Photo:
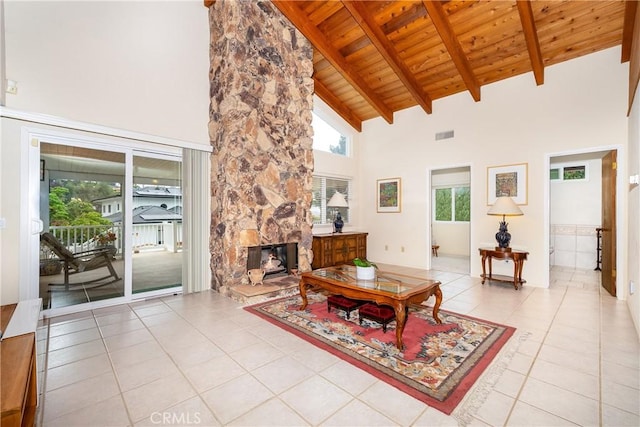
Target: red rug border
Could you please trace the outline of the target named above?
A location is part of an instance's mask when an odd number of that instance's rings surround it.
[[[295,335],[314,345],[367,372],[377,378],[424,403],[446,414],[450,415],[478,379],[495,358],[515,332],[517,328],[478,318],[441,309],[439,313],[449,313],[453,315],[461,316],[503,328],[504,331],[478,363],[473,366],[465,377],[444,401],[440,401],[429,396],[410,386],[403,383],[372,367],[352,356],[347,355],[352,352],[346,349],[343,351],[336,349],[317,338],[311,336],[256,310],[259,306],[294,297],[296,295],[291,295],[266,301],[243,307],[247,311],[264,319],[286,331]]]

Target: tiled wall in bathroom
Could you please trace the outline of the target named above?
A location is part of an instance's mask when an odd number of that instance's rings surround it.
[[[600,225],[555,224],[552,224],[550,234],[550,244],[552,251],[550,254],[550,265],[587,269],[594,269],[597,264],[597,229]]]

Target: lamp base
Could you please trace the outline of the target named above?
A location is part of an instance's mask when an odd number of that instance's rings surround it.
[[[505,249],[509,247],[510,239],[511,241],[511,236],[507,228],[507,224],[504,220],[500,223],[499,230],[495,236],[497,242],[500,248]]]
[[[342,233],[342,229],[344,224],[344,221],[343,221],[340,213],[338,212],[336,216],[336,218],[334,222],[334,233]]]
[[[504,252],[510,252],[512,251],[511,247],[505,247],[507,248],[499,247],[495,247],[495,251]]]

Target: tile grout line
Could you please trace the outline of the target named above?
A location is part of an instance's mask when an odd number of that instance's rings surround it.
[[[119,376],[115,368],[111,354],[105,340],[102,330],[98,321],[98,317],[93,309],[91,311],[92,315],[101,338],[102,344],[103,345],[108,358],[112,373],[118,386],[120,400],[121,400],[125,410],[128,419],[132,426],[135,424],[132,417],[128,407],[124,398],[124,394]],[[142,322],[140,318],[133,308],[128,304],[125,305],[135,314],[138,319]]]
[[[42,381],[41,390],[38,391],[38,399],[41,400],[42,405],[38,404],[39,409],[38,414],[38,419],[36,424],[40,426],[44,426],[45,398],[48,369],[49,344],[50,332],[50,318],[46,318],[42,319],[46,322],[46,340],[44,358],[44,364],[42,374]],[[37,345],[37,335],[36,337],[36,347]]]
[[[519,388],[517,393],[514,399],[514,402],[509,411],[505,420],[505,426],[508,425],[508,422],[512,415],[516,405],[520,401],[520,397],[527,382],[537,359],[545,342],[557,316],[567,295],[567,288],[565,287],[563,295],[561,300],[545,333],[540,345],[537,350],[534,357],[532,362],[528,369],[524,380],[522,384]],[[537,408],[545,412],[547,412],[545,409]],[[555,414],[551,414],[558,417],[560,417]]]
[[[598,308],[599,314],[598,319],[599,323],[598,346],[599,355],[598,362],[598,393],[599,425],[603,426],[603,381],[603,364],[602,345],[603,323],[603,313],[602,306],[603,302],[602,295],[603,286],[599,286],[598,297]]]
[[[159,341],[157,336],[152,332],[144,321],[135,310],[132,306],[131,310],[135,313],[137,318],[141,321],[145,328],[165,354],[174,365],[180,374],[194,391],[196,396],[198,397],[211,413],[211,414],[220,425],[223,425],[213,409],[207,403],[202,397],[201,393],[188,377],[181,366],[177,362],[171,354],[167,350],[163,344]],[[155,297],[153,299],[157,299],[173,313],[181,319],[190,325],[193,330],[196,331],[221,350],[226,356],[231,357],[227,352],[215,344],[210,338],[205,335],[194,325],[186,318],[183,316],[164,300],[164,297]],[[194,397],[190,397],[186,399],[172,406],[188,401]],[[251,373],[248,370],[247,373]]]

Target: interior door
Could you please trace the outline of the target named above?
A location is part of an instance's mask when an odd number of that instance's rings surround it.
[[[616,191],[617,153],[614,149],[602,158],[602,247],[601,284],[612,296],[616,296]]]

